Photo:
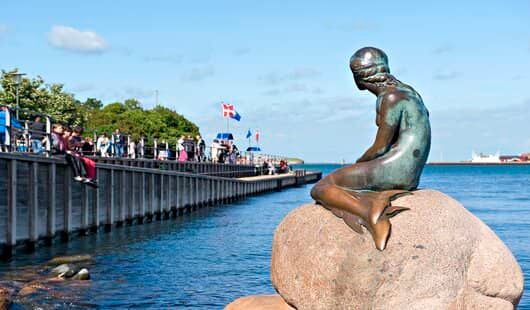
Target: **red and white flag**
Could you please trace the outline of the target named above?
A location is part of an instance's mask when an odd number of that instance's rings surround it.
[[[222,103],[223,117],[231,117],[235,114],[235,110],[233,105],[231,104],[226,103]]]
[[[232,118],[238,120],[236,121],[240,121],[241,117],[237,112],[232,104],[224,103],[222,103],[222,105],[223,117],[228,118]]]
[[[259,131],[256,131],[255,136],[256,142],[259,142],[260,135]]]

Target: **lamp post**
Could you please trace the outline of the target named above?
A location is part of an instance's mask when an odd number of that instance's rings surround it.
[[[16,87],[16,115],[17,121],[19,118],[19,87],[22,81],[22,77],[26,74],[17,72],[12,74]]]

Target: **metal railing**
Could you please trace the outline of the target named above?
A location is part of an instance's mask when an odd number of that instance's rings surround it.
[[[136,142],[131,135],[123,135],[122,143],[113,143],[114,136],[99,135],[94,131],[92,141],[84,138],[83,146],[76,150],[85,155],[100,157],[139,159],[149,159],[163,161],[184,161],[261,166],[266,162],[276,167],[286,157],[282,156],[236,150],[230,151],[231,146],[227,143],[214,146],[207,146],[199,148],[196,141],[192,139],[181,140],[176,138],[171,141],[149,137],[141,137]],[[13,109],[8,106],[0,106],[0,152],[23,153],[33,153],[50,157],[52,153],[52,126],[53,120],[51,116],[20,108]],[[24,115],[34,118],[38,116],[43,120],[44,130],[37,130],[33,122],[29,120],[17,120],[12,112],[17,109]],[[5,124],[2,131],[2,112]],[[181,156],[181,152],[186,152],[186,156]]]
[[[42,126],[45,130],[39,130],[34,128],[33,123],[30,125],[30,120],[21,121],[17,120],[13,115],[10,108],[7,106],[0,106],[0,152],[16,152],[25,153],[32,152],[50,157],[51,155],[51,148],[52,118],[48,115],[43,114],[24,109],[18,109],[26,115],[30,115],[35,117],[39,116],[43,119]],[[36,143],[37,139],[40,143]]]

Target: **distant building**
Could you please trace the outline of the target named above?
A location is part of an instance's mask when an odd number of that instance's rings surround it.
[[[522,153],[520,156],[521,161],[530,161],[530,153]]]
[[[523,161],[522,158],[522,156],[518,155],[501,155],[500,157],[500,161],[503,162],[519,162]]]
[[[472,158],[470,162],[475,163],[502,163],[521,162],[525,162],[530,161],[530,153],[523,153],[520,155],[500,155],[498,151],[495,155],[479,153],[479,155],[472,151]]]
[[[474,152],[472,152],[472,157],[471,162],[474,163],[501,163],[499,152],[498,152],[494,155],[489,154],[485,154],[481,153],[477,154]]]

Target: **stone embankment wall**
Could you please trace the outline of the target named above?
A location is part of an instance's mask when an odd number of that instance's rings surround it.
[[[189,169],[201,169],[190,172],[179,171],[181,166],[170,162],[141,163],[137,164],[132,161],[111,163],[97,163],[97,175],[99,188],[95,189],[81,183],[73,181],[70,167],[62,159],[13,154],[0,153],[0,233],[1,257],[11,257],[17,248],[24,247],[31,250],[41,243],[50,244],[58,238],[67,240],[74,235],[97,231],[101,228],[108,231],[117,226],[135,224],[140,224],[146,221],[168,219],[204,206],[226,203],[252,195],[316,181],[322,177],[320,172],[297,171],[293,174],[279,176],[247,178],[242,179],[209,175],[221,174],[233,176],[249,176],[244,167],[236,166],[232,170],[215,164],[197,164]]]

